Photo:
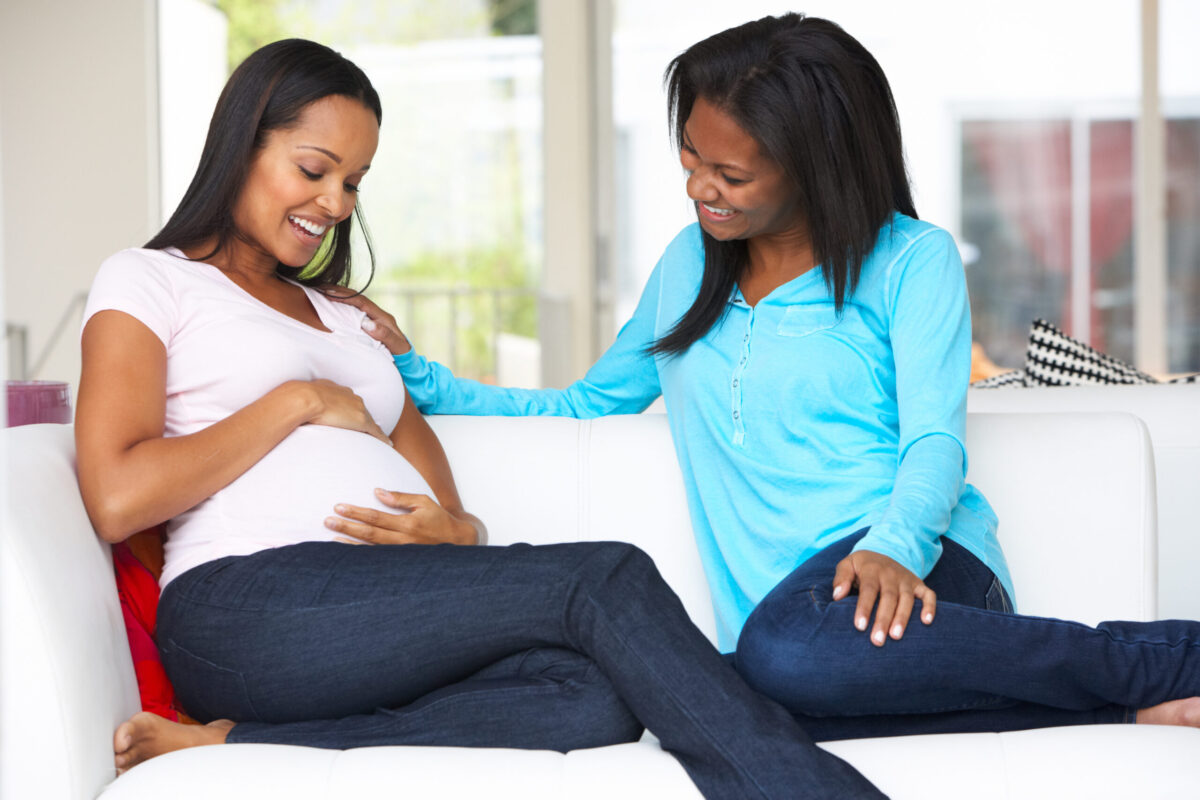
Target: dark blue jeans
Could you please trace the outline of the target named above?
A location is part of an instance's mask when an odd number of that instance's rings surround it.
[[[160,599],[157,634],[166,669],[187,712],[202,721],[225,717],[236,722],[228,741],[283,743],[335,748],[393,744],[510,747],[567,750],[635,740],[646,726],[681,763],[702,793],[709,798],[851,798],[883,796],[848,764],[817,748],[785,709],[750,689],[696,628],[647,555],[629,544],[579,543],[535,547],[361,546],[333,543],[307,543],[209,562],[173,580]]]
[[[763,599],[747,620],[732,661],[751,686],[784,704],[815,740],[923,733],[1001,731],[1065,725],[1133,722],[1137,710],[1172,699],[1200,695],[1200,623],[1191,621],[1105,622],[1094,628],[1074,622],[1016,615],[1000,582],[975,556],[952,541],[943,538],[943,555],[925,582],[938,594],[936,618],[929,627],[919,621],[919,600],[903,638],[878,648],[852,626],[857,595],[833,603],[831,591],[836,565],[865,533],[865,529],[833,545],[796,569]]]

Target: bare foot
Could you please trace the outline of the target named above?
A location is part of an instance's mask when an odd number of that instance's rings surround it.
[[[224,743],[229,731],[235,724],[228,720],[218,720],[203,726],[177,723],[148,712],[139,712],[118,727],[114,735],[114,762],[119,774],[152,757],[188,747]]]
[[[1200,727],[1200,697],[1190,697],[1166,702],[1137,712],[1136,723],[1141,724],[1174,725],[1179,726]]]

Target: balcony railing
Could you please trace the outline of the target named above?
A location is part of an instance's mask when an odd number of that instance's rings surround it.
[[[504,332],[536,338],[538,290],[530,288],[496,288],[452,287],[416,288],[397,286],[374,286],[367,292],[373,301],[393,314],[401,328],[421,353],[450,367],[457,375],[483,380],[494,380],[501,359],[500,344]]]
[[[22,380],[37,378],[60,342],[64,334],[73,321],[76,329],[79,323],[79,316],[86,304],[87,292],[80,292],[73,295],[36,358],[30,360],[29,326],[16,323],[6,322],[4,335],[7,348],[8,372],[11,379]]]

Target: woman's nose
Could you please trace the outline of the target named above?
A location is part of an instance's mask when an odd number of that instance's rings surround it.
[[[712,181],[710,172],[702,167],[689,172],[686,184],[686,191],[691,200],[710,202],[717,199],[717,193]]]
[[[323,193],[316,198],[316,204],[324,212],[336,221],[342,220],[349,212],[352,208],[352,200],[345,197],[344,192],[339,192],[335,194]]]

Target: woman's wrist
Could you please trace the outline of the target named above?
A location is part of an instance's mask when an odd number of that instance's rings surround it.
[[[265,399],[273,399],[281,405],[282,413],[277,417],[286,420],[295,427],[311,422],[325,409],[319,394],[308,381],[291,380],[282,384],[267,394]]]
[[[388,347],[393,356],[400,356],[410,354],[413,349],[411,343],[403,333],[398,333],[393,337],[389,337],[390,343]]]
[[[485,545],[487,541],[487,530],[481,520],[473,515],[466,512],[450,513],[458,525],[461,536],[456,539],[456,544],[465,545]]]

